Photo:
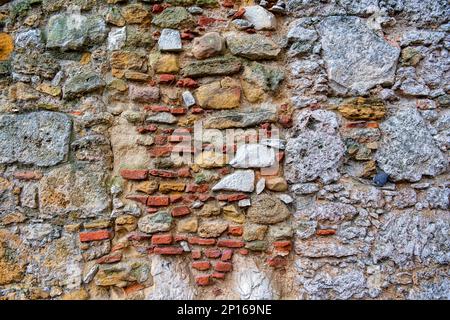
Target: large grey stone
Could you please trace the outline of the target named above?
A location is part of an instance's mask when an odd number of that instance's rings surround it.
[[[319,178],[326,183],[339,179],[338,169],[345,152],[345,146],[341,139],[337,130],[338,126],[338,120],[336,116],[333,112],[320,110],[302,112],[298,116],[292,134],[292,138],[287,139],[285,169],[285,176],[289,183],[305,183]]]
[[[99,218],[108,214],[108,210],[110,206],[110,198],[107,191],[106,182],[106,173],[103,171],[95,170],[96,166],[86,165],[77,165],[68,164],[54,169],[45,175],[40,182],[39,187],[39,204],[40,212],[43,217],[52,217],[69,213],[74,213],[81,218],[94,217]]]
[[[78,96],[88,93],[101,89],[105,86],[104,80],[96,73],[92,71],[83,71],[70,77],[66,82],[63,89],[64,97],[68,99],[72,99]]]
[[[224,190],[232,191],[253,192],[254,186],[255,175],[253,170],[240,170],[226,176],[220,181],[212,188],[213,191]]]
[[[389,174],[390,178],[396,181],[402,180],[419,181],[423,175],[430,176],[435,176],[445,171],[448,166],[448,161],[444,155],[439,149],[435,143],[429,130],[425,122],[419,113],[415,108],[400,109],[380,126],[383,134],[380,146],[375,156],[379,166],[385,172]]]
[[[226,36],[226,40],[228,47],[233,55],[244,57],[252,60],[275,59],[279,54],[281,52],[281,48],[274,42],[270,38],[260,34],[231,33]]]
[[[332,16],[324,19],[318,26],[323,52],[324,59],[326,63],[327,71],[330,84],[334,90],[340,93],[349,91],[352,93],[363,94],[373,87],[379,84],[393,84],[396,66],[400,50],[390,45],[382,38],[371,30],[360,18],[344,16]]]
[[[71,130],[71,121],[68,116],[60,113],[43,111],[17,115],[6,115],[0,116],[0,163],[9,163],[18,162],[24,164],[31,164],[39,166],[51,166],[59,163],[65,160],[68,150],[68,146]]]
[[[47,38],[47,48],[53,49],[57,48],[63,51],[72,50],[78,50],[88,45],[99,44],[105,40],[107,33],[107,29],[105,21],[99,16],[85,16],[78,13],[65,13],[51,16],[46,26]]]
[[[277,115],[275,110],[271,109],[262,110],[248,111],[225,111],[219,112],[205,119],[204,123],[205,129],[216,129],[239,128],[243,128],[255,126],[262,123],[267,122],[275,122]]]
[[[375,262],[387,260],[386,259],[394,261],[398,266],[405,267],[411,266],[418,262],[427,265],[440,264],[445,265],[450,262],[450,254],[448,250],[450,243],[450,222],[448,213],[444,212],[440,212],[422,214],[413,210],[408,210],[400,212],[392,212],[386,215],[378,233],[373,247],[374,249],[372,255]]]

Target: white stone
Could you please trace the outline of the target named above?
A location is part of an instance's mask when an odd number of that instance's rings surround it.
[[[257,182],[256,187],[256,192],[257,194],[261,194],[264,191],[265,187],[265,180],[266,182],[265,178],[262,178]]]
[[[251,200],[249,199],[245,199],[238,201],[238,206],[241,207],[247,207],[251,206]]]
[[[255,175],[253,170],[240,170],[226,176],[220,181],[212,188],[213,191],[222,190],[234,191],[249,192],[254,192],[254,185]]]
[[[259,144],[244,144],[238,148],[235,158],[231,162],[230,160],[230,165],[236,168],[256,168],[269,167],[275,164],[275,153],[273,149],[263,145]]]
[[[126,40],[126,27],[121,27],[123,28],[111,28],[113,29],[109,32],[108,39],[108,50],[110,51],[119,50],[124,47]]]
[[[293,202],[293,198],[290,195],[286,194],[280,194],[276,196],[280,199],[280,200],[286,204],[289,204]]]
[[[178,30],[170,29],[163,29],[160,36],[158,43],[159,50],[162,51],[173,51],[177,52],[182,50],[182,45],[180,33]]]
[[[256,30],[274,30],[276,27],[276,20],[275,15],[260,6],[248,6],[250,7],[245,7],[245,11],[244,18],[254,25]]]
[[[183,101],[186,107],[190,107],[196,104],[195,98],[194,97],[190,91],[186,91],[182,93],[182,95]]]
[[[286,143],[286,141],[281,139],[262,139],[259,143],[263,145],[278,149],[282,150],[285,149]]]

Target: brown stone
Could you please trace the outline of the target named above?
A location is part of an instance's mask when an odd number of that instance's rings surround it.
[[[9,34],[5,33],[0,33],[0,61],[4,61],[9,59],[10,56],[14,49],[14,45],[12,37]]]
[[[386,109],[385,105],[383,101],[377,98],[370,98],[358,97],[356,98],[352,98],[345,101],[338,107],[338,110],[345,118],[353,120],[378,120],[384,118],[386,113]]]
[[[147,194],[153,194],[158,188],[158,182],[152,180],[150,181],[146,181],[139,183],[135,186],[135,190],[143,192]]]
[[[161,182],[159,186],[159,191],[163,193],[176,192],[183,192],[185,188],[185,183],[167,182]]]
[[[195,158],[195,163],[202,168],[208,169],[222,167],[226,165],[228,161],[226,156],[225,154],[212,151],[204,151]]]
[[[227,77],[222,80],[201,86],[194,92],[196,100],[201,107],[208,109],[228,109],[235,108],[239,107],[240,103],[241,93],[241,89],[238,83],[231,78]]]
[[[178,232],[182,232],[193,233],[197,231],[198,227],[198,219],[195,217],[189,217],[191,218],[180,219],[177,223],[177,230]]]
[[[286,180],[282,177],[277,177],[266,177],[266,188],[272,191],[276,191],[281,192],[285,191],[289,188],[288,187]]]
[[[121,14],[128,24],[139,24],[145,22],[149,17],[149,13],[144,7],[142,4],[131,4],[126,6],[122,9]]]
[[[199,37],[195,38],[193,41],[193,45],[192,52],[194,56],[198,59],[203,59],[207,58],[212,57],[219,54],[224,50],[225,46],[225,41],[218,32],[211,32]]]

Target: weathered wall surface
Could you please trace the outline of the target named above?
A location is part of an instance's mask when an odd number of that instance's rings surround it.
[[[0,299],[450,299],[450,235],[448,153],[450,142],[449,55],[450,6],[446,0],[289,0],[284,3],[225,0],[128,0],[0,0]],[[233,141],[225,138],[235,128]]]

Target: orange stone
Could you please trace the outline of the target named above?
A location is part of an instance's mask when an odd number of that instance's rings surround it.
[[[12,38],[9,34],[5,33],[0,33],[0,61],[3,61],[8,60],[11,54],[14,49],[13,39]]]

